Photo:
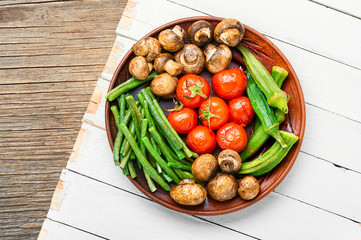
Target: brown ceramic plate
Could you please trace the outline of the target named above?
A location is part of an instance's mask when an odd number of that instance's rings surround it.
[[[143,172],[137,168],[137,177],[134,179],[128,178],[138,189],[151,199],[171,209],[188,214],[203,215],[214,215],[230,213],[247,207],[255,203],[270,193],[285,177],[290,170],[296,159],[302,144],[305,126],[305,105],[302,90],[298,79],[290,63],[280,50],[268,39],[260,33],[245,25],[246,33],[241,43],[256,55],[270,72],[273,65],[284,67],[289,73],[289,75],[281,88],[286,91],[290,98],[288,105],[289,107],[289,113],[280,129],[296,134],[300,139],[292,148],[285,158],[274,170],[259,178],[260,184],[260,194],[254,199],[250,201],[245,201],[238,197],[228,201],[220,202],[214,200],[208,197],[204,203],[198,206],[183,206],[176,203],[170,198],[169,193],[165,191],[159,186],[157,191],[152,194],[149,190]],[[192,17],[180,19],[166,24],[148,33],[145,37],[153,36],[157,38],[159,32],[165,29],[170,28],[178,24],[187,31],[188,27],[195,21],[200,20],[206,20],[215,26],[223,19],[215,17],[203,17]],[[131,77],[128,68],[130,60],[135,56],[130,49],[118,66],[113,77],[109,87],[109,91]],[[116,104],[116,100],[110,103],[107,100],[105,109],[106,129],[109,142],[112,149],[117,130],[114,119],[109,108],[112,104]],[[233,60],[229,67],[232,68],[242,66],[245,70],[241,55],[233,48]],[[200,74],[211,84],[212,74],[205,70]],[[169,101],[162,100],[160,103],[163,108],[171,108],[173,104]],[[265,144],[258,154],[260,154],[266,150],[272,145],[273,141],[271,140]],[[253,124],[250,124],[246,129],[248,135],[252,134],[253,130]],[[132,91],[133,96],[137,94],[141,87]],[[184,42],[188,43],[187,37]],[[218,155],[217,149],[214,154]]]

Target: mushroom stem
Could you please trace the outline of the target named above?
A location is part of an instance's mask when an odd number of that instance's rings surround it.
[[[209,28],[203,28],[199,30],[198,30],[195,35],[195,37],[194,37],[196,41],[201,42],[205,42],[209,39],[211,38],[211,32]]]
[[[181,65],[178,63],[172,60],[168,60],[164,65],[164,70],[170,74],[170,75],[175,76],[179,75],[182,71],[183,69],[182,65]]]
[[[239,42],[240,40],[240,31],[238,29],[234,28],[233,29],[229,29],[225,31],[220,35],[220,39],[226,44],[230,46],[234,46],[231,44],[234,42]]]

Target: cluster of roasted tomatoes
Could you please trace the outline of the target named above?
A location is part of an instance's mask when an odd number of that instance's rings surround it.
[[[232,149],[238,152],[244,149],[247,144],[247,136],[244,127],[251,123],[255,113],[251,105],[250,101],[246,96],[242,96],[246,89],[247,81],[245,74],[241,69],[234,68],[224,70],[217,73],[213,76],[212,81],[213,90],[218,96],[210,96],[211,89],[206,79],[198,75],[192,74],[185,75],[179,79],[176,91],[176,96],[183,106],[180,110],[171,111],[168,117],[169,122],[179,134],[187,134],[187,145],[195,152],[199,154],[212,153],[215,149],[217,145],[222,149]],[[200,125],[198,125],[198,118],[200,119]],[[198,107],[198,116],[196,110]]]

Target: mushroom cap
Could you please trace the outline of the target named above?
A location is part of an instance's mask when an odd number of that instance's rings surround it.
[[[183,69],[182,73],[184,74],[188,74],[192,73],[193,74],[197,74],[201,72],[203,70],[205,62],[205,58],[201,49],[195,45],[193,44],[188,44],[183,47],[183,49],[176,53],[175,56],[176,61],[182,65]]]
[[[247,176],[245,177],[239,181],[238,193],[242,199],[247,200],[251,200],[255,198],[258,194],[260,190],[260,188],[258,180],[252,176]]]
[[[207,196],[207,192],[204,187],[198,184],[196,184],[194,179],[184,179],[180,181],[180,183],[172,187],[170,191],[170,195],[173,200],[179,204],[192,206],[197,205],[203,203]]]
[[[178,78],[174,77],[167,73],[164,73],[157,75],[152,81],[150,85],[151,91],[156,95],[163,98],[170,98],[174,97],[174,96],[178,82]]]
[[[134,44],[132,48],[134,52],[135,55],[140,56],[144,56],[148,62],[152,62],[161,52],[161,46],[158,40],[152,37],[147,37],[143,39],[138,43]]]
[[[192,173],[195,178],[200,181],[204,182],[208,182],[214,175],[217,172],[218,168],[218,163],[215,157],[211,154],[203,154],[200,156],[193,162],[192,167]]]
[[[227,150],[223,150],[218,156],[218,163],[222,172],[232,174],[238,171],[241,167],[242,161],[240,155],[235,151],[231,149],[225,149]]]
[[[230,49],[224,44],[220,44],[217,48],[215,45],[211,44],[207,44],[204,50],[204,54],[206,58],[206,62],[205,65],[208,71],[212,73],[216,73],[225,69],[228,67],[232,59],[232,53]]]
[[[210,196],[214,199],[218,201],[224,201],[232,199],[237,193],[237,181],[233,175],[231,175],[223,173],[218,173],[215,178],[212,179],[207,185],[207,189]]]
[[[152,69],[152,64],[147,62],[145,58],[141,56],[137,56],[132,59],[129,65],[129,71],[132,76],[139,80],[145,80],[148,76]]]
[[[172,29],[173,30],[169,29],[164,30],[159,34],[158,39],[162,47],[167,51],[171,52],[175,52],[181,49],[184,45],[183,39],[185,31],[179,26],[177,25]]]
[[[179,75],[182,71],[183,70],[183,66],[178,63],[174,61],[174,56],[168,53],[161,53],[154,61],[154,67],[157,72],[160,73],[166,72],[173,76],[175,76]]]
[[[200,20],[195,22],[189,27],[188,32],[188,38],[191,43],[197,45],[198,47],[202,47],[204,46],[212,40],[214,32],[214,27],[209,22],[202,20]]]
[[[214,37],[217,42],[226,44],[227,46],[234,47],[241,41],[244,35],[245,29],[243,25],[238,20],[234,19],[225,19],[219,23],[216,27],[214,31]]]

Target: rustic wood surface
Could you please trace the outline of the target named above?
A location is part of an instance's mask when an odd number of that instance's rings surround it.
[[[168,238],[173,239],[196,239],[200,238],[215,239],[223,238],[236,239],[361,239],[360,190],[361,172],[359,140],[361,136],[361,112],[356,110],[361,97],[356,91],[360,89],[361,65],[357,54],[361,49],[354,48],[351,55],[346,46],[355,46],[360,42],[361,34],[355,32],[361,25],[359,13],[352,10],[361,4],[355,0],[349,6],[342,0],[333,0],[330,6],[320,0],[273,1],[223,0],[221,8],[218,0],[209,1],[179,0],[129,0],[116,30],[117,36],[102,75],[99,79],[83,119],[83,123],[67,165],[59,179],[47,217],[37,239],[143,239],[146,231],[148,239]],[[122,173],[120,168],[114,166],[105,130],[104,113],[105,95],[117,64],[134,42],[156,27],[179,18],[198,15],[208,15],[236,18],[260,31],[279,47],[290,61],[300,80],[306,101],[306,132],[299,157],[286,178],[274,191],[261,201],[245,209],[230,214],[217,216],[195,216],[178,213],[163,207],[146,198]],[[334,34],[334,26],[340,26],[338,34]],[[282,5],[282,15],[273,14],[279,11]],[[317,20],[309,17],[317,15]]]
[[[5,0],[0,2],[0,150],[0,239],[36,239],[49,207],[52,195],[62,169],[65,167],[81,125],[81,121],[98,78],[102,71],[116,36],[114,32],[126,4],[126,0],[88,0],[84,1],[24,0]]]

